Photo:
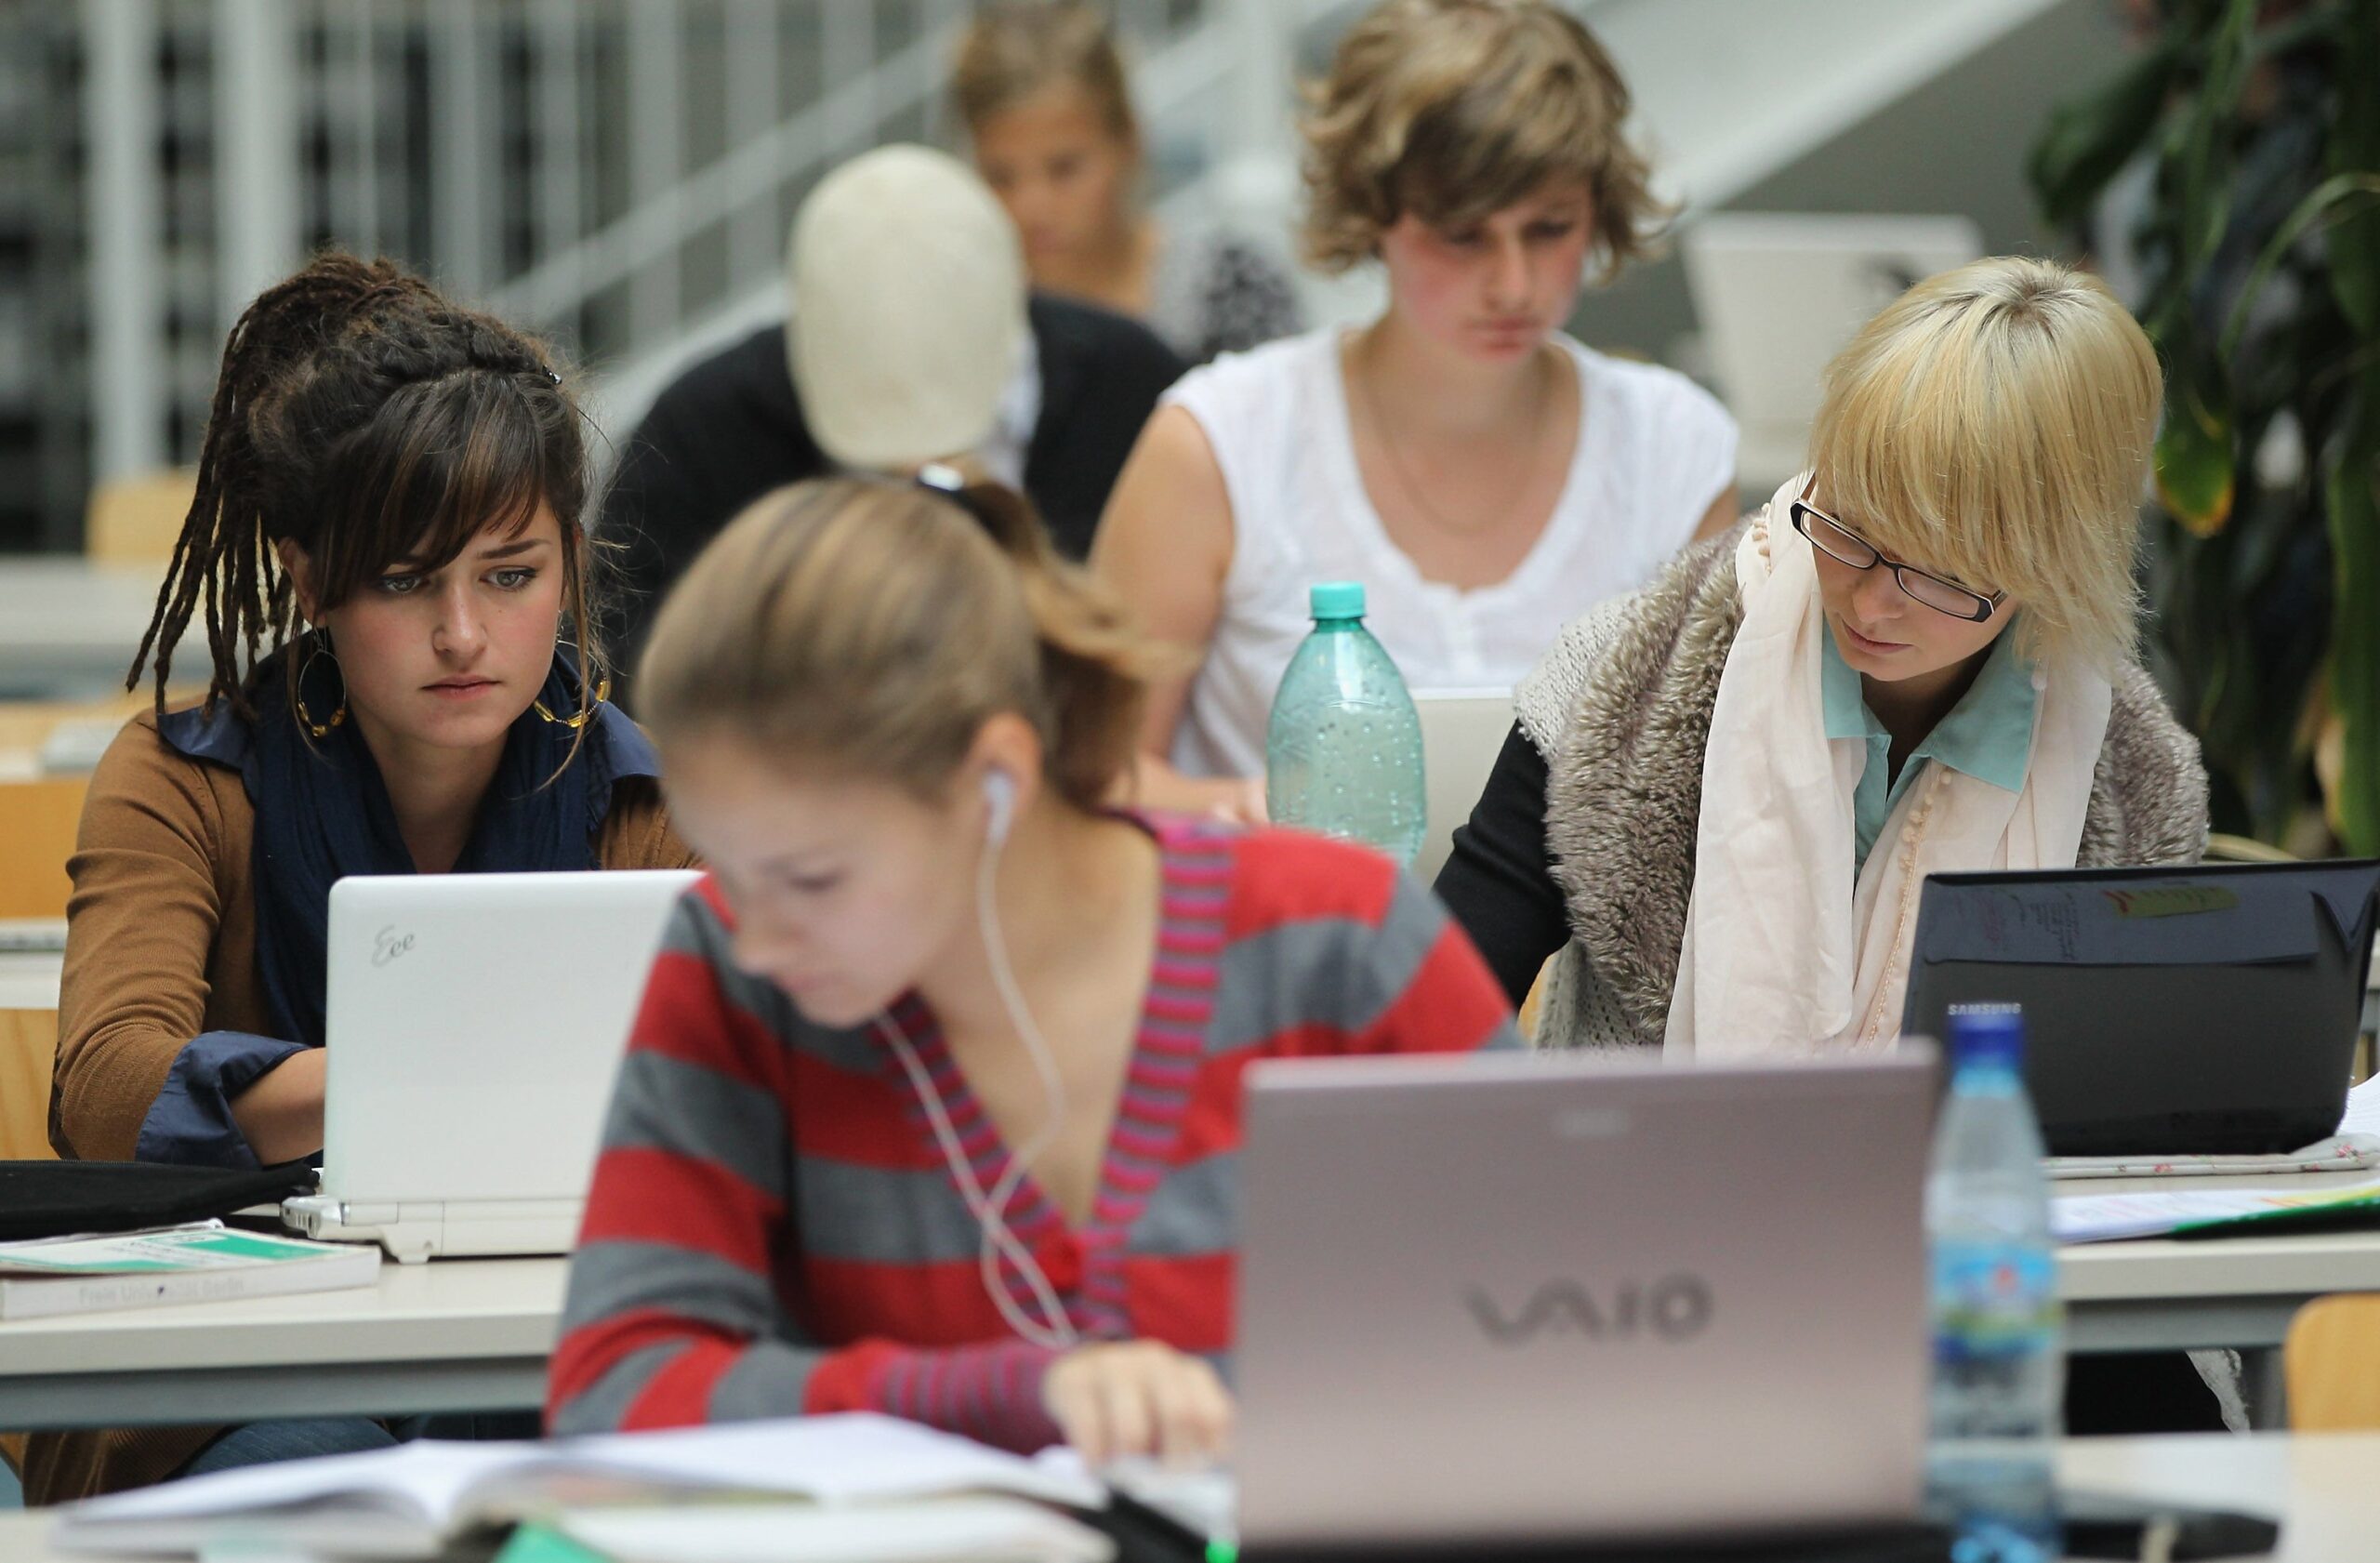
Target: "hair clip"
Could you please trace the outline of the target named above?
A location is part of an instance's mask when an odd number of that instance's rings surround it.
[[[1002,528],[990,513],[971,495],[968,479],[959,468],[945,462],[930,462],[918,469],[913,481],[916,486],[932,491],[946,500],[996,539],[1002,536]]]

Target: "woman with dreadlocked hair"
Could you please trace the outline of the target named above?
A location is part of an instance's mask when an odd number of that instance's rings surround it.
[[[158,709],[127,723],[94,773],[75,851],[50,1128],[61,1156],[254,1167],[311,1157],[323,1145],[325,941],[330,885],[348,874],[685,867],[692,858],[667,826],[651,745],[608,703],[589,613],[591,556],[581,523],[590,480],[578,410],[538,345],[493,318],[458,308],[391,264],[328,254],[258,297],[231,329],[203,448],[197,492],[126,686],[152,661]],[[363,1421],[83,1434],[40,1438],[29,1452],[26,1488],[40,1502],[138,1485],[179,1472],[389,1441],[385,1428]],[[211,665],[204,701],[169,711],[165,692],[178,644],[202,616]]]

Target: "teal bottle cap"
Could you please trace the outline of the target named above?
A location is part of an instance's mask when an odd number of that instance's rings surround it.
[[[1314,585],[1310,590],[1310,611],[1315,619],[1361,619],[1366,612],[1365,588],[1357,582],[1330,582]]]

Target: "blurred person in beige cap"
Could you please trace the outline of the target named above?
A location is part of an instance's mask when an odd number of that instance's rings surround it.
[[[690,365],[662,391],[627,441],[603,510],[602,535],[625,548],[620,667],[631,669],[658,600],[704,544],[755,497],[788,483],[841,470],[907,471],[932,460],[962,457],[1030,496],[1064,555],[1083,558],[1114,482],[1158,397],[1182,371],[1182,362],[1144,325],[1101,309],[1029,292],[1018,235],[977,175],[945,152],[897,144],[862,153],[830,172],[805,198],[793,224],[787,264],[787,316]]]
[[[1023,476],[1015,455],[986,447],[1001,432],[1002,400],[1027,351],[1026,282],[1020,241],[1011,220],[981,180],[946,153],[920,146],[894,144],[863,154],[831,172],[804,201],[793,227],[787,270],[793,310],[784,327],[794,381],[814,439],[829,457],[845,467],[896,470],[959,455],[1019,468],[998,475],[1012,485]]]

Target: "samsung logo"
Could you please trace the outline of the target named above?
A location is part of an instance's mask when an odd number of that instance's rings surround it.
[[[1622,1341],[1645,1338],[1681,1343],[1698,1337],[1710,1326],[1714,1305],[1710,1287],[1700,1277],[1680,1273],[1648,1282],[1624,1281],[1599,1293],[1583,1282],[1568,1278],[1551,1278],[1522,1298],[1501,1299],[1483,1287],[1472,1287],[1463,1294],[1466,1309],[1487,1339],[1501,1346],[1520,1346],[1542,1338],[1573,1335],[1594,1341]]]

